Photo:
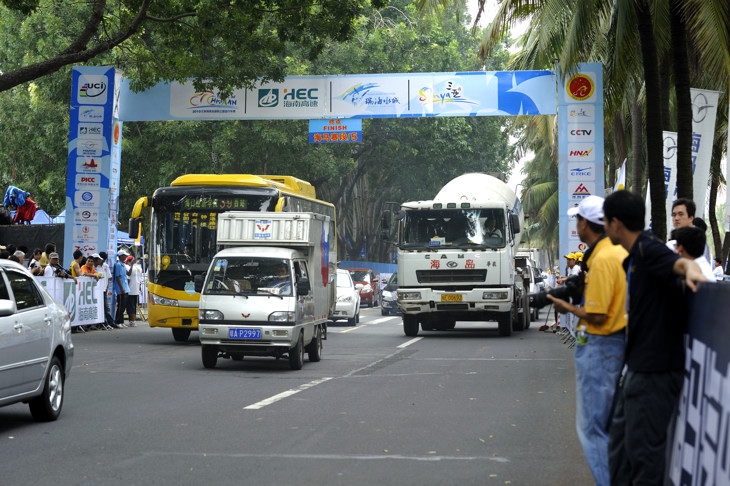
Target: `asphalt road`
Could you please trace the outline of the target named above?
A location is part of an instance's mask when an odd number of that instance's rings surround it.
[[[35,424],[23,403],[0,409],[0,485],[167,485],[230,484],[253,485],[296,484],[333,485],[585,485],[594,483],[578,443],[574,425],[575,391],[572,351],[553,333],[537,332],[537,325],[507,338],[497,336],[496,323],[462,323],[454,331],[422,333],[415,339],[404,336],[399,316],[383,317],[379,308],[362,310],[360,325],[331,324],[321,363],[305,363],[302,371],[290,371],[287,359],[249,358],[238,362],[220,359],[215,370],[202,367],[196,332],[186,344],[174,343],[169,329],[150,328],[144,323],[136,328],[73,335],[76,351],[74,369],[67,381],[64,409],[58,422]]]

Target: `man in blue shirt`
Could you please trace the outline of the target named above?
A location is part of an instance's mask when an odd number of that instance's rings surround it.
[[[129,254],[123,250],[119,250],[117,254],[118,259],[113,268],[114,292],[116,296],[116,303],[115,324],[119,327],[127,327],[124,323],[124,312],[126,308],[126,303],[129,291],[127,268],[125,267],[124,261]]]
[[[625,367],[616,392],[617,398],[609,439],[609,464],[612,485],[663,484],[665,473],[665,453],[668,425],[678,404],[683,381],[682,372],[684,365],[684,336],[687,314],[684,285],[696,292],[698,282],[706,281],[697,263],[674,253],[649,231],[644,231],[645,201],[633,192],[622,190],[613,193],[606,198],[604,205],[605,230],[611,241],[624,247],[630,254],[624,261],[627,278],[628,335],[625,351]]]

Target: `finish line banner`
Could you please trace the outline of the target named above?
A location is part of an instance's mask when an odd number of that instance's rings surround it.
[[[98,324],[104,322],[104,308],[103,291],[94,278],[88,277],[77,277],[78,284],[71,279],[66,279],[54,277],[33,277],[40,283],[56,302],[63,304],[69,312],[71,319],[71,326]]]
[[[227,119],[308,119],[425,117],[436,116],[485,116],[548,115],[556,113],[555,92],[555,75],[550,71],[495,71],[489,72],[468,72],[353,75],[337,76],[289,76],[281,83],[262,83],[252,89],[235,90],[225,99],[213,90],[197,91],[191,83],[161,83],[141,93],[132,92],[128,78],[120,80],[119,121],[141,121]]]
[[[331,119],[329,120],[309,120],[309,143],[331,143],[362,142],[362,119]]]

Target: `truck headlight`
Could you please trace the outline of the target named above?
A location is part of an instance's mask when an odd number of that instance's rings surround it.
[[[203,321],[208,320],[223,320],[223,313],[217,310],[213,310],[199,309],[199,320]]]
[[[504,300],[508,299],[508,292],[504,291],[487,291],[483,293],[483,299],[488,300]]]
[[[282,322],[295,323],[295,313],[293,312],[282,311],[278,311],[270,314],[268,320],[272,322]]]
[[[398,300],[420,300],[421,298],[421,293],[419,292],[398,292]]]
[[[178,307],[178,300],[174,299],[166,298],[153,294],[154,293],[149,293],[151,303],[155,305],[159,305],[170,306]]]

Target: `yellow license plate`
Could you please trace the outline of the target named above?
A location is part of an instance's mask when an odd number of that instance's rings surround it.
[[[442,294],[441,297],[441,301],[454,302],[461,302],[462,300],[462,294]]]

